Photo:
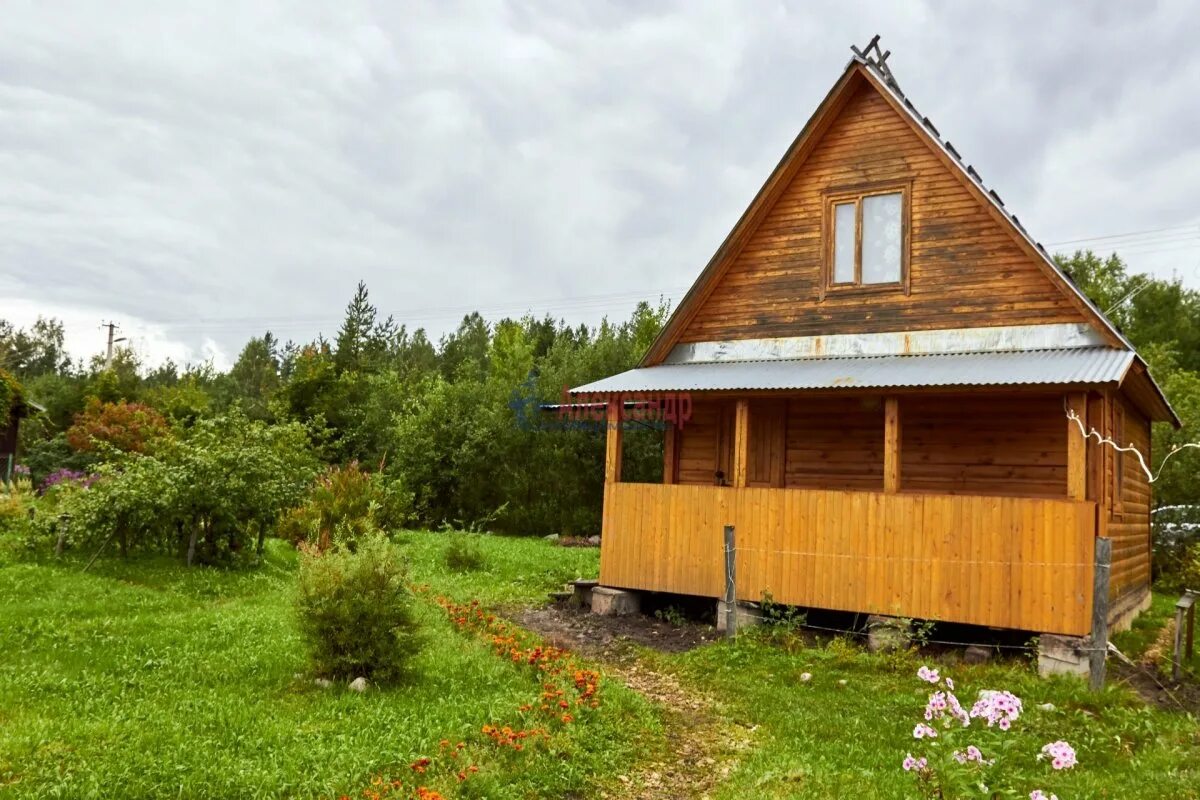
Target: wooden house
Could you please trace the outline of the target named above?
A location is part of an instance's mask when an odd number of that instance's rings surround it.
[[[724,583],[723,525],[736,526],[736,597],[753,603],[768,593],[775,601],[798,606],[953,622],[1082,637],[1093,629],[1093,607],[1112,624],[1130,618],[1149,601],[1151,487],[1135,460],[1085,436],[1070,410],[1089,428],[1137,447],[1149,459],[1151,422],[1179,423],[1133,346],[1078,289],[974,170],[903,93],[875,42],[855,55],[675,311],[637,368],[572,390],[573,397],[609,404],[600,583],[607,587],[721,597]],[[663,398],[691,411],[686,421],[665,431],[662,484],[622,482],[620,412],[630,400]],[[1097,554],[1112,549],[1106,597],[1094,602]]]

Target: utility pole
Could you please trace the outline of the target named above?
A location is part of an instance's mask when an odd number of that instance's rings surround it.
[[[111,369],[114,353],[114,343],[125,341],[127,337],[114,338],[116,330],[120,327],[115,323],[110,321],[101,323],[100,328],[103,329],[107,328],[107,343],[106,352],[105,369]]]

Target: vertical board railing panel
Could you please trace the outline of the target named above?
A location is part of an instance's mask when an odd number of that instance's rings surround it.
[[[608,586],[715,597],[723,593],[723,524],[734,524],[737,531],[739,599],[758,601],[768,592],[775,601],[792,605],[923,618],[1063,634],[1084,635],[1090,626],[1095,503],[1033,498],[613,483],[605,485],[601,581]]]

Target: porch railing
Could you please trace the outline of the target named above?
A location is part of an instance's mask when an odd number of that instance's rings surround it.
[[[807,607],[871,613],[1082,636],[1090,630],[1095,528],[1095,502],[1007,497],[617,483],[606,484],[600,582],[608,586],[716,597],[723,592],[723,525],[736,525],[737,593],[740,600],[758,601],[768,592],[776,602]]]

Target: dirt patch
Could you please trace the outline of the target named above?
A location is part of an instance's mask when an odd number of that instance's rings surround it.
[[[648,698],[661,709],[667,747],[631,772],[617,777],[623,787],[616,793],[602,795],[637,800],[679,800],[683,798],[707,798],[714,787],[730,774],[740,754],[751,746],[754,730],[725,722],[717,699],[692,687],[683,685],[674,674],[650,668],[638,661],[632,643],[668,652],[682,652],[710,641],[718,634],[709,626],[694,624],[675,625],[646,616],[602,617],[585,610],[560,605],[521,611],[514,616],[517,622],[545,637],[548,643],[581,652],[599,663],[604,674]]]
[[[669,653],[684,652],[716,639],[718,635],[711,626],[688,622],[678,625],[643,615],[617,616],[599,616],[581,607],[560,604],[545,607],[521,610],[515,614],[515,621],[545,637],[550,643],[595,657],[623,659],[629,642]]]
[[[1153,644],[1148,648],[1139,661],[1132,665],[1118,661],[1109,660],[1109,673],[1112,679],[1129,685],[1146,702],[1166,710],[1200,713],[1200,681],[1185,673],[1179,682],[1173,681],[1159,669],[1159,664],[1168,664],[1173,650],[1174,620],[1168,620],[1160,630]]]
[[[1109,679],[1129,685],[1147,703],[1169,711],[1185,711],[1193,713],[1200,713],[1200,683],[1185,678],[1177,683],[1171,681],[1159,672],[1155,664],[1139,663],[1132,667],[1125,664],[1109,662]]]

